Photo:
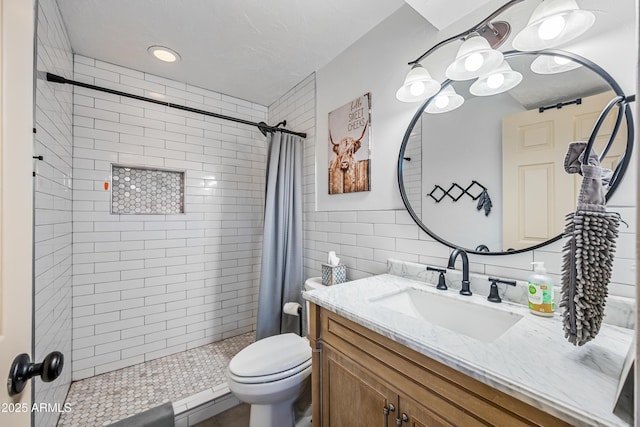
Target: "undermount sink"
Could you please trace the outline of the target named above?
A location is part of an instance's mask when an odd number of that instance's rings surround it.
[[[466,301],[459,298],[413,288],[409,288],[404,290],[370,299],[371,303],[382,308],[386,308],[417,319],[423,319],[434,324],[485,342],[490,342],[496,339],[518,322],[524,316],[513,312],[499,308],[488,307],[471,301]]]

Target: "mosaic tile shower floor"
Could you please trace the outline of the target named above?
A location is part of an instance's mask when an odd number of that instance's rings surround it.
[[[255,332],[245,334],[169,356],[147,362],[72,383],[66,402],[72,407],[70,412],[61,414],[58,427],[81,427],[104,426],[159,405],[169,400],[175,402],[207,389],[226,382],[225,370],[232,357],[255,340]]]

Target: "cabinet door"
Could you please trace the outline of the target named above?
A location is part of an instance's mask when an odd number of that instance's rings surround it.
[[[397,394],[393,393],[350,359],[327,346],[323,347],[323,372],[322,399],[323,427],[383,427],[394,425],[397,412],[395,411],[385,416],[385,408],[397,407]]]
[[[401,425],[404,427],[454,427],[454,424],[450,423],[411,399],[400,396],[399,407],[397,417],[401,419],[403,414],[407,415],[407,420]]]

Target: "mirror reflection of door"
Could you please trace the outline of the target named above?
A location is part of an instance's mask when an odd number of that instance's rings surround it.
[[[503,117],[503,135],[502,139],[503,167],[503,248],[519,248],[538,244],[550,239],[562,232],[564,214],[574,211],[582,177],[575,175],[573,180],[566,180],[563,163],[568,144],[573,141],[587,141],[595,123],[602,110],[615,95],[611,91],[583,98],[581,105],[571,105],[558,109],[549,109],[541,113],[535,109]],[[626,137],[625,122],[619,132],[616,140],[603,162],[603,167],[614,168],[623,152],[624,144],[617,140]],[[596,153],[601,153],[610,136],[615,120],[615,114],[610,114],[602,127],[594,146]]]

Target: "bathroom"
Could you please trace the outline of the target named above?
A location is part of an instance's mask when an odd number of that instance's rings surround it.
[[[13,245],[2,251],[4,276],[1,333],[26,327],[23,343],[11,351],[2,343],[4,373],[17,353],[29,353],[36,363],[55,350],[66,357],[61,376],[49,384],[35,379],[19,401],[64,405],[73,386],[174,356],[178,358],[217,343],[225,363],[211,362],[207,352],[197,364],[190,359],[171,359],[177,365],[153,367],[153,376],[192,364],[199,367],[175,382],[180,393],[192,393],[174,408],[176,425],[194,425],[239,404],[224,384],[227,360],[254,340],[257,325],[268,143],[258,128],[79,87],[46,81],[47,72],[69,79],[251,121],[275,125],[286,119],[286,129],[307,134],[302,143],[302,280],[320,276],[329,251],[336,251],[351,281],[388,273],[388,259],[445,268],[453,249],[423,231],[406,208],[398,187],[398,156],[406,130],[421,102],[405,103],[395,99],[411,61],[441,41],[476,25],[506,1],[467,2],[451,8],[451,2],[387,1],[372,5],[363,1],[349,5],[344,23],[356,28],[338,33],[339,46],[279,86],[263,84],[260,90],[249,93],[240,80],[266,73],[262,58],[274,54],[295,65],[288,51],[263,52],[252,49],[239,60],[237,75],[225,80],[214,70],[200,68],[172,39],[162,38],[162,25],[137,26],[139,33],[153,33],[159,40],[125,39],[118,27],[107,26],[100,45],[92,46],[86,34],[101,27],[99,15],[134,29],[136,22],[171,24],[171,6],[149,8],[149,1],[115,3],[39,0],[36,14],[16,0],[3,0],[3,37],[8,58],[2,65],[26,64],[37,40],[34,105],[27,105],[24,90],[34,84],[28,71],[3,71],[3,92],[15,102],[3,105],[2,114],[24,114],[1,122],[8,133],[20,119],[30,135],[17,131],[24,153],[3,152],[3,159],[43,156],[27,162],[36,178],[23,181],[9,178],[22,210],[4,200],[2,236]],[[637,93],[637,2],[623,0],[604,6],[593,0],[577,0],[581,8],[595,11],[596,28],[617,12],[615,23],[560,47],[584,57],[606,70],[628,95]],[[371,93],[370,191],[329,195],[329,113],[366,93]],[[119,215],[112,212],[113,164],[167,172],[184,172],[184,213],[160,215]],[[621,224],[606,307],[620,311],[629,329],[636,326],[636,154],[607,208],[620,214],[627,226]],[[504,256],[469,254],[472,291],[480,296],[489,293],[484,275],[525,281],[532,272],[531,261],[543,261],[557,286],[562,272],[562,241]],[[118,411],[111,406],[89,413],[94,419],[72,419],[80,410],[61,411],[0,412],[0,425],[74,425],[66,417],[83,426],[121,419],[132,414],[128,404],[144,401],[158,405],[166,401],[172,385],[152,383],[158,400],[124,392],[124,379],[92,391],[126,396],[126,403]],[[421,61],[439,82],[445,79],[444,69],[459,45],[452,43]],[[182,56],[176,64],[162,64],[146,53],[152,44],[171,46]],[[438,178],[445,190],[453,181],[465,187],[473,178],[488,186],[477,170]],[[308,10],[292,1],[310,16],[331,17],[347,5]],[[197,21],[214,27],[224,18],[210,10]],[[279,10],[265,11],[254,5],[252,19],[274,19]],[[4,176],[17,176],[25,164],[3,164]],[[490,219],[500,218],[500,199],[495,189]],[[14,289],[19,296],[11,302],[20,312],[20,323],[7,313]],[[460,262],[445,277],[451,288],[460,270]],[[234,32],[219,43],[250,42]],[[460,158],[451,158],[446,167],[463,169]],[[25,294],[34,307],[17,305]],[[91,389],[78,389],[79,395],[89,396]],[[433,220],[446,222],[447,213]],[[144,70],[129,64],[148,64]],[[33,310],[33,321],[23,315]],[[541,1],[525,0],[520,6]],[[189,35],[187,25],[178,29]]]

